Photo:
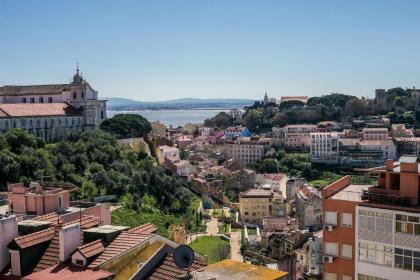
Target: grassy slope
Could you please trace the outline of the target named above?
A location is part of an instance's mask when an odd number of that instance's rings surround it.
[[[229,241],[224,240],[219,237],[215,237],[205,236],[204,237],[200,237],[195,240],[191,243],[189,244],[193,250],[199,253],[208,257],[208,263],[211,264],[217,262],[216,256],[214,254],[215,249],[220,245],[221,245],[225,244],[230,246],[230,245]]]

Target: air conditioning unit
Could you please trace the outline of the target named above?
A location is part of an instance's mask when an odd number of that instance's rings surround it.
[[[323,231],[332,231],[333,229],[333,225],[324,225],[323,229],[325,230]]]
[[[333,256],[325,255],[323,259],[324,259],[324,263],[333,263],[334,256],[333,258]]]

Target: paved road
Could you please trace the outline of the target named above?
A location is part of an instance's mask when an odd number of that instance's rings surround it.
[[[240,247],[241,233],[240,231],[238,232],[231,232],[230,238],[231,238],[230,242],[231,250],[231,259],[233,260],[242,261],[242,257],[240,251]]]

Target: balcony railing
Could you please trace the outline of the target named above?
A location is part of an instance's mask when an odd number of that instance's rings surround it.
[[[369,191],[364,191],[362,194],[362,200],[367,200],[368,202],[384,204],[403,206],[413,206],[416,204],[417,200],[409,197],[405,197],[393,194],[388,194],[377,192],[373,192],[370,188]]]

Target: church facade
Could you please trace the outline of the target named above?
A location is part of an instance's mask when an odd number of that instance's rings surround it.
[[[102,100],[98,99],[98,92],[93,89],[88,82],[84,80],[78,69],[72,80],[69,84],[36,85],[22,86],[10,86],[8,85],[0,87],[0,133],[4,133],[13,128],[21,128],[34,135],[42,138],[48,142],[66,139],[73,131],[92,131],[98,129],[100,125],[106,118],[106,100]]]

